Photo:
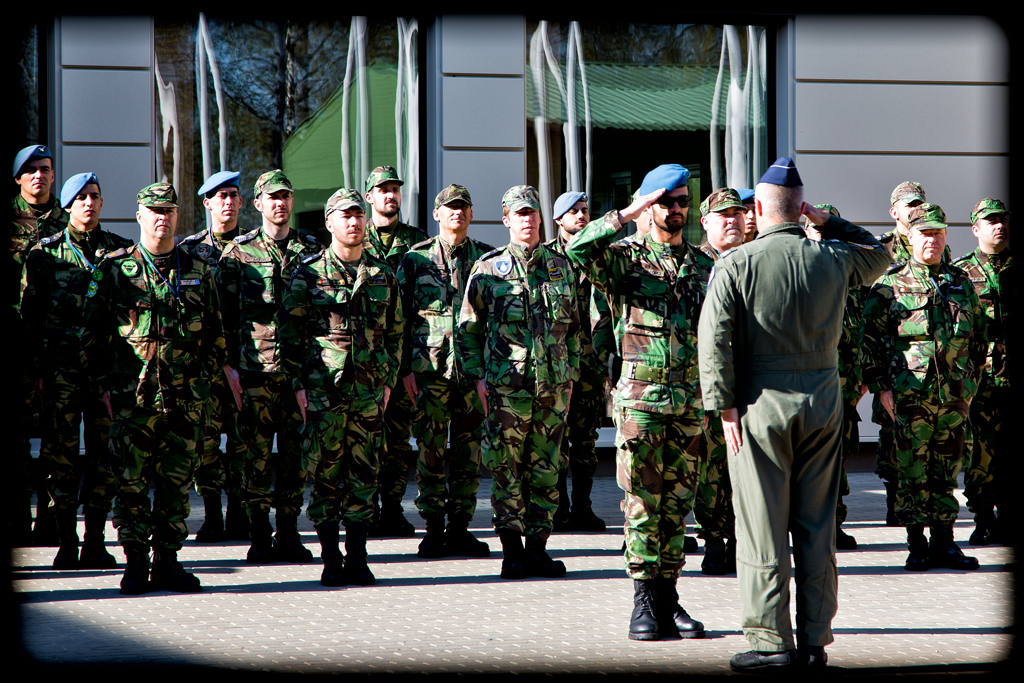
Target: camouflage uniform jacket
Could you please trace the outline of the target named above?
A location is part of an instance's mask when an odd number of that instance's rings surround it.
[[[239,233],[238,228],[222,233],[216,233],[211,228],[207,228],[180,241],[180,245],[190,255],[204,262],[212,268],[216,268],[222,254],[225,249]]]
[[[277,322],[283,293],[292,275],[304,258],[320,252],[324,247],[311,235],[292,230],[283,253],[275,241],[267,236],[264,229],[260,228],[235,238],[226,246],[214,272],[220,298],[221,314],[224,321],[228,363],[235,369],[253,372],[282,373]]]
[[[456,345],[466,373],[473,381],[485,380],[488,391],[509,396],[552,396],[568,392],[570,382],[579,379],[580,346],[577,334],[579,323],[575,287],[569,261],[541,243],[529,255],[520,245],[510,244],[481,256],[472,269],[461,309]]]
[[[40,377],[47,366],[78,370],[85,368],[81,339],[83,331],[85,308],[90,287],[95,290],[100,283],[94,278],[105,255],[132,246],[132,240],[102,230],[101,225],[87,233],[68,226],[66,230],[41,240],[30,252],[26,263],[22,303],[22,317],[26,326],[26,339],[31,367],[28,371],[31,377]],[[69,233],[74,244],[69,244]],[[91,269],[83,259],[88,259]]]
[[[1004,289],[1007,279],[1011,276],[1012,254],[1008,248],[999,254],[987,254],[977,249],[958,260],[955,265],[965,272],[973,284],[978,295],[986,321],[986,333],[988,345],[983,373],[986,382],[998,387],[1010,387],[1010,378],[1006,354],[1006,330],[1010,328],[1008,309],[1004,301]]]
[[[610,356],[618,354],[617,338],[620,336],[621,320],[612,318],[611,308],[605,294],[599,289],[591,287],[590,315],[591,321],[592,339],[598,362],[607,369]],[[631,242],[642,241],[642,237],[634,234],[621,239],[621,242]]]
[[[394,226],[394,235],[390,250],[386,248],[379,236],[377,227],[372,224],[372,220],[368,220],[363,246],[365,252],[378,259],[385,261],[393,272],[397,272],[399,266],[404,256],[412,246],[425,240],[429,237],[423,229],[400,222],[396,219]]]
[[[877,239],[889,252],[892,264],[903,264],[910,260],[912,251],[907,238],[901,234],[898,230],[895,229],[884,233]],[[943,250],[942,260],[948,263],[952,261],[951,252],[947,244]]]
[[[641,240],[614,240],[621,227],[614,211],[588,225],[568,247],[568,256],[608,298],[613,320],[621,320],[621,330],[616,332],[623,361],[622,374],[615,390],[616,406],[648,412],[679,415],[700,406],[699,374],[697,356],[697,324],[712,262],[708,257],[684,240],[685,256],[678,262],[673,246],[655,242],[648,235]]]
[[[69,223],[70,215],[59,206],[55,195],[51,194],[50,201],[46,204],[47,210],[38,212],[31,207],[19,193],[11,201],[12,223],[9,228],[8,247],[10,252],[9,273],[9,286],[7,292],[7,305],[17,308],[21,300],[20,290],[24,277],[24,268],[30,249],[41,239],[60,233]]]
[[[354,281],[331,248],[327,247],[319,253],[306,258],[295,271],[282,297],[279,326],[282,366],[295,391],[306,389],[310,409],[320,411],[347,404],[353,399],[383,403],[384,386],[395,387],[402,356],[402,309],[396,278],[387,264],[364,251]]]
[[[576,266],[572,266],[575,274],[575,280],[577,296],[577,306],[580,316],[579,336],[581,359],[581,368],[592,374],[604,374],[606,367],[607,359],[602,363],[596,353],[593,342],[593,327],[590,314],[593,286],[583,270]],[[557,236],[544,244],[560,255],[566,256],[567,243],[559,230]]]
[[[860,344],[863,308],[869,289],[863,286],[855,286],[849,288],[844,310],[842,333],[838,346],[840,384],[844,400],[849,401],[860,398],[860,388],[863,384],[863,350]]]
[[[984,358],[984,320],[977,295],[967,275],[957,267],[942,262],[937,273],[932,276],[928,267],[912,261],[893,266],[872,287],[864,307],[862,340],[865,356],[864,379],[873,393],[891,390],[898,394],[915,393],[935,393],[941,403],[972,398],[977,391],[978,373]]]
[[[472,266],[483,255],[493,250],[491,246],[469,238],[454,247],[438,236],[415,245],[405,254],[397,274],[405,314],[403,322],[404,336],[401,377],[410,373],[436,375],[452,381],[465,381],[465,373],[455,347],[458,318]]]
[[[167,255],[151,256],[138,244],[109,254],[101,264],[102,277],[97,294],[89,300],[86,312],[86,355],[97,358],[97,380],[102,388],[110,388],[115,409],[141,408],[162,412],[203,410],[209,399],[209,384],[215,374],[222,372],[226,348],[212,273],[206,263],[192,257],[179,246]],[[178,290],[176,294],[157,267],[163,268],[170,282]]]

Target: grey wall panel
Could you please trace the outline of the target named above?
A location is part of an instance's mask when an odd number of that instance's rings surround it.
[[[64,145],[63,150],[64,177],[59,180],[61,184],[70,176],[83,172],[95,172],[100,181],[104,205],[101,215],[101,221],[108,219],[134,220],[137,209],[136,197],[139,190],[153,181],[154,171],[151,147],[116,147]]]
[[[525,147],[525,81],[519,78],[442,77],[442,99],[444,110],[442,125],[442,146],[449,147]]]
[[[1004,86],[808,83],[798,82],[796,86],[796,150],[814,150],[1003,153],[1008,150],[1008,122],[1009,88]]]
[[[462,151],[442,150],[442,171],[439,186],[430,199],[432,207],[433,198],[440,189],[452,183],[465,185],[473,198],[474,220],[497,223],[502,220],[501,197],[510,187],[526,183],[526,160],[524,151]]]
[[[856,17],[799,15],[796,19],[796,79],[968,82],[1004,83],[1009,81],[1009,52],[1007,36],[996,23],[985,17],[955,16],[942,17],[900,16]]]
[[[481,223],[474,220],[469,229],[469,236],[472,238],[496,248],[506,245],[509,241],[509,229],[502,223]]]
[[[103,229],[109,232],[114,233],[129,239],[137,243],[140,238],[140,228],[138,222],[134,220],[130,221],[109,221],[105,220],[101,222]]]
[[[523,16],[458,16],[446,15],[441,18],[441,71],[446,74],[524,75],[525,66],[525,20]]]
[[[62,139],[66,142],[92,142],[151,143],[153,135],[152,125],[153,107],[151,84],[152,74],[145,71],[89,70],[63,69],[62,74]]]
[[[120,17],[66,17],[61,17],[61,47],[62,65],[69,66],[136,67],[149,69],[151,61],[152,40],[152,18],[148,16]]]
[[[929,200],[942,206],[950,223],[968,224],[970,210],[977,201],[986,196],[992,196],[1009,202],[1009,158],[1000,156],[921,156],[899,155],[799,155],[796,159],[805,188],[805,200],[812,203],[830,203],[835,205],[844,217],[859,223],[890,225],[894,222],[889,216],[891,191],[901,182],[910,180],[922,183]]]

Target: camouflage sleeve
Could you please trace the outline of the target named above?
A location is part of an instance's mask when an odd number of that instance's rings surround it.
[[[478,264],[474,264],[469,277],[460,313],[459,323],[455,341],[457,352],[462,361],[464,371],[472,380],[477,381],[485,378],[486,374],[484,351],[487,328],[487,314],[484,288],[488,275],[478,272]]]
[[[701,390],[704,409],[721,411],[735,407],[736,374],[732,338],[738,314],[736,292],[729,267],[719,268],[708,286],[707,297],[703,305],[698,325],[698,354]]]
[[[890,255],[884,246],[869,231],[834,215],[819,229],[823,240],[836,239],[852,246],[845,251],[845,260],[849,270],[850,286],[861,285],[869,285],[882,275],[891,262]]]
[[[400,264],[396,274],[403,314],[401,318],[401,365],[399,371],[399,377],[406,377],[411,371],[411,354],[412,320],[414,288],[416,283],[415,274],[415,267],[412,262],[410,254],[407,254]]]
[[[115,325],[113,313],[114,296],[118,289],[118,270],[114,261],[106,260],[97,266],[102,274],[95,295],[86,299],[83,314],[82,354],[85,361],[83,368],[87,376],[92,378],[101,394],[111,389],[114,349],[114,333]]]
[[[848,295],[847,304],[847,312],[849,320],[849,331],[844,331],[844,335],[849,334],[850,340],[849,358],[850,366],[847,374],[853,381],[858,389],[864,383],[864,351],[862,346],[859,342],[860,334],[863,324],[863,310],[868,288],[862,286],[853,288]]]
[[[591,288],[590,314],[592,330],[592,342],[596,358],[602,367],[607,367],[609,356],[614,353],[616,348],[612,323],[611,311],[606,297],[599,289]]]
[[[239,366],[239,335],[238,331],[240,315],[240,256],[238,244],[229,243],[213,272],[220,308],[226,346],[226,362],[236,370]]]
[[[891,341],[888,321],[891,301],[893,296],[891,285],[884,279],[872,287],[865,302],[862,317],[862,327],[859,346],[863,349],[863,381],[874,395],[891,389],[891,378],[888,370],[891,359]]]
[[[400,369],[403,363],[404,354],[404,336],[403,331],[405,324],[404,308],[398,284],[396,279],[389,278],[391,293],[387,320],[388,328],[385,338],[386,352],[389,359],[389,366],[385,385],[394,389],[398,381]]]
[[[214,272],[211,268],[203,293],[204,301],[203,338],[202,340],[203,360],[207,365],[208,376],[211,382],[216,381],[223,370],[227,357],[227,351],[225,337],[225,332],[220,309],[218,293],[214,281]]]
[[[578,299],[576,291],[577,283],[573,279],[572,286],[571,307],[572,305],[571,321],[568,328],[566,344],[568,353],[569,366],[572,370],[571,375],[571,381],[579,381],[580,373],[581,351],[580,336],[579,332],[580,326],[581,313],[579,309]]]
[[[281,367],[294,392],[303,389],[305,377],[305,361],[307,349],[307,320],[310,306],[306,270],[301,266],[293,274],[282,296],[282,305],[279,311],[278,330],[281,353]]]
[[[46,267],[46,254],[37,246],[30,251],[26,260],[25,266],[22,270],[21,297],[21,314],[24,327],[25,341],[29,352],[27,361],[29,365],[27,372],[29,377],[37,379],[42,376],[44,361],[43,357],[45,338],[45,315],[48,308],[49,294],[48,284],[54,279]]]
[[[608,296],[616,296],[616,283],[624,281],[625,263],[621,259],[617,259],[609,247],[616,239],[623,226],[618,221],[617,211],[612,211],[587,225],[566,248],[566,256],[574,266],[582,269],[593,284]]]

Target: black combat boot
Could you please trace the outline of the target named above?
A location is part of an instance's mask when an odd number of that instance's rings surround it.
[[[700,622],[692,619],[679,603],[679,598],[676,588],[676,579],[672,578],[659,577],[655,579],[657,599],[655,610],[655,614],[658,621],[658,632],[662,638],[676,638],[697,639],[705,637],[704,625]]]
[[[696,553],[699,547],[698,543],[696,538],[692,536],[685,536],[684,541],[684,553],[689,554]]]
[[[839,550],[853,550],[857,548],[857,542],[855,538],[848,534],[837,524],[836,531],[836,548]]]
[[[882,480],[886,491],[886,526],[897,527],[902,525],[896,514],[895,510],[896,496],[898,487],[898,483],[892,481]]]
[[[308,563],[313,561],[312,552],[302,544],[300,535],[297,529],[297,516],[279,511],[276,516],[277,532],[273,542],[273,552],[276,558],[281,561],[296,563]]]
[[[596,515],[592,509],[591,495],[593,486],[593,478],[588,474],[579,473],[574,470],[573,477],[572,504],[569,519],[570,529],[574,531],[591,532],[602,532],[606,530],[606,523]]]
[[[406,518],[400,501],[390,501],[382,497],[380,516],[376,531],[376,537],[415,537],[415,528]]]
[[[488,557],[490,553],[489,547],[486,543],[475,538],[468,529],[469,520],[465,518],[456,518],[449,521],[444,540],[446,555],[465,556],[479,558]]]
[[[224,520],[221,505],[221,497],[219,492],[214,494],[210,494],[203,496],[205,518],[203,524],[195,535],[195,542],[201,544],[215,543],[224,539]]]
[[[953,527],[951,522],[931,526],[930,542],[928,550],[928,566],[936,568],[945,568],[963,570],[975,570],[979,568],[979,563],[976,557],[965,556],[953,539]]]
[[[445,544],[445,518],[444,514],[437,514],[429,516],[426,520],[426,533],[423,539],[419,545],[417,554],[420,558],[429,559],[435,559],[443,557],[447,554]]]
[[[525,554],[522,537],[517,531],[509,529],[502,529],[498,533],[502,546],[503,558],[500,575],[503,579],[522,579],[527,576],[524,568]]]
[[[338,587],[348,585],[344,569],[344,557],[340,549],[339,540],[339,522],[330,520],[315,527],[321,547],[321,557],[324,567],[321,577],[321,585],[328,587]]]
[[[720,538],[711,538],[705,540],[704,549],[704,557],[701,567],[701,573],[708,575],[724,575],[728,573],[726,554],[726,545],[724,540]]]
[[[345,544],[347,556],[345,567],[345,575],[349,584],[367,586],[375,584],[375,578],[367,564],[367,525],[360,523],[354,523],[346,526],[346,535]]]
[[[566,575],[566,567],[562,561],[553,560],[546,552],[546,540],[534,535],[526,535],[524,569],[526,576],[536,576],[548,578],[560,578]]]
[[[32,545],[37,547],[44,546],[50,547],[59,545],[60,541],[55,514],[55,509],[50,506],[50,497],[43,484],[37,488],[37,495],[36,514],[32,536]]]
[[[656,587],[654,579],[646,579],[642,580],[634,580],[634,607],[631,614],[629,627],[628,638],[634,640],[655,641],[660,639],[658,622],[655,612],[658,599]]]
[[[924,529],[923,525],[917,524],[907,526],[907,537],[909,552],[905,565],[906,571],[927,571],[929,567],[928,558],[928,542],[924,534]]]
[[[248,564],[254,564],[258,565],[274,563],[277,559],[273,551],[273,543],[272,539],[273,529],[269,520],[269,511],[260,509],[249,513],[249,528],[251,540],[251,546],[248,551],[246,560]]]
[[[140,595],[151,591],[149,579],[150,568],[148,548],[142,544],[134,543],[125,546],[126,562],[125,571],[120,583],[120,593],[124,595]]]
[[[976,528],[969,538],[969,544],[973,546],[985,546],[993,543],[996,524],[996,518],[993,509],[990,507],[976,512],[975,517]]]
[[[558,532],[565,532],[571,530],[570,519],[571,510],[570,505],[570,498],[568,492],[567,476],[568,474],[567,468],[562,468],[559,471],[556,487],[558,498],[558,502],[553,521],[553,531]],[[528,504],[529,499],[524,497]]]
[[[250,541],[249,528],[249,522],[240,497],[229,492],[228,494],[227,511],[224,529],[224,540],[233,540]]]
[[[153,556],[153,563],[150,575],[151,590],[165,590],[183,593],[193,593],[201,591],[200,579],[192,574],[187,572],[177,559],[177,554],[176,550],[154,549]]]
[[[77,507],[59,509],[54,514],[57,525],[59,537],[59,548],[51,567],[56,570],[74,570],[79,568],[79,539],[77,531]]]
[[[101,570],[117,568],[116,558],[105,549],[105,527],[107,516],[105,511],[86,508],[84,512],[85,522],[85,534],[79,558],[79,569],[96,569]]]

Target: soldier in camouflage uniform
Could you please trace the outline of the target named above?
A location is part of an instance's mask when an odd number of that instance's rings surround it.
[[[69,216],[50,191],[54,178],[52,154],[44,145],[32,145],[19,151],[13,163],[13,177],[20,191],[11,201],[11,222],[7,238],[9,252],[6,315],[6,328],[13,338],[22,338],[26,333],[19,314],[25,263],[30,250],[40,239],[60,233],[68,224]],[[23,365],[15,373],[15,411],[12,421],[15,443],[15,471],[18,493],[8,498],[8,522],[12,527],[12,546],[25,546],[31,542],[31,496],[38,480],[37,512],[34,541],[36,545],[54,545],[58,542],[56,525],[49,507],[49,499],[43,479],[46,473],[38,472],[30,451],[30,433],[38,426],[42,397],[37,394],[36,377],[32,377],[28,367]]]
[[[843,401],[842,452],[842,471],[836,513],[836,549],[852,550],[857,548],[856,539],[844,531],[841,526],[848,516],[848,509],[842,499],[850,493],[847,471],[847,461],[850,456],[857,453],[860,445],[858,424],[860,420],[857,405],[868,389],[863,382],[862,363],[863,354],[859,344],[863,306],[869,287],[854,286],[849,288],[844,310],[842,334],[838,346],[840,384]],[[810,240],[821,241],[821,234],[808,217],[804,224],[804,232]],[[817,204],[817,208],[839,217],[839,211],[831,204]]]
[[[70,222],[63,232],[43,239],[30,251],[26,266],[22,308],[30,353],[31,375],[37,377],[37,385],[45,400],[45,423],[40,458],[46,470],[48,490],[54,505],[61,545],[53,562],[53,569],[111,569],[117,561],[104,548],[104,529],[115,491],[115,479],[110,467],[110,453],[107,441],[110,419],[88,371],[81,344],[84,305],[88,294],[98,286],[100,260],[108,253],[132,246],[132,241],[101,229],[99,216],[103,205],[98,178],[90,172],[72,176],[62,188],[62,203],[70,212]],[[77,508],[82,502],[86,528],[85,542],[79,558],[79,540],[77,532]],[[85,456],[79,454],[79,432],[83,416],[85,421]],[[86,474],[79,496],[79,470]]]
[[[195,474],[196,489],[204,501],[205,521],[194,537],[197,543],[213,543],[225,540],[249,540],[248,523],[243,506],[243,470],[246,452],[245,444],[238,434],[237,415],[241,408],[240,387],[229,385],[224,374],[218,372],[211,380],[210,404],[205,412],[207,420],[200,463]],[[198,190],[210,219],[210,227],[181,241],[181,246],[193,258],[204,261],[215,274],[224,249],[239,235],[238,223],[241,200],[239,192],[239,172],[223,171],[211,175]],[[226,526],[221,505],[221,490],[228,494],[228,513]],[[227,435],[224,453],[220,452],[221,434]]]
[[[418,495],[415,503],[426,522],[426,534],[417,551],[420,558],[436,558],[448,555],[489,556],[489,546],[473,537],[467,528],[475,512],[480,475],[480,445],[484,415],[474,381],[467,376],[454,346],[459,312],[473,263],[493,247],[467,237],[473,214],[471,195],[465,187],[452,184],[435,197],[433,215],[439,226],[439,236],[414,245],[403,259],[397,275],[405,312],[402,378],[405,390],[416,407],[412,432],[418,443],[417,477]]]
[[[1010,326],[1006,293],[1011,275],[1012,256],[1009,245],[1009,212],[1002,201],[985,197],[971,211],[972,230],[978,241],[978,247],[954,264],[967,274],[976,289],[986,322],[987,350],[978,391],[970,405],[970,421],[973,437],[972,454],[964,460],[968,469],[965,479],[965,492],[969,509],[975,513],[976,528],[969,539],[970,545],[987,545],[993,542],[1008,542],[1012,533],[1006,521],[1010,504],[1005,471],[1006,445],[1000,442],[1006,433],[1000,428],[1007,408],[1012,402],[1006,352],[1006,331]],[[1000,513],[998,522],[994,510],[997,505]]]
[[[482,463],[491,470],[493,522],[503,547],[502,578],[519,579],[529,576],[560,577],[566,573],[564,562],[552,560],[545,550],[557,504],[557,481],[561,457],[560,452],[573,381],[578,378],[580,357],[575,285],[568,261],[540,242],[540,204],[535,188],[523,185],[511,187],[502,197],[503,221],[510,231],[510,244],[486,254],[473,266],[462,305],[455,347],[468,377],[474,381],[486,416]]]
[[[408,462],[411,458],[410,427],[414,420],[413,404],[406,391],[400,391],[392,399],[384,416],[384,440],[380,471],[378,492],[374,499],[374,516],[370,528],[370,536],[391,536],[412,537],[416,530],[405,517],[402,502],[408,482]],[[399,221],[402,182],[393,166],[377,166],[368,176],[365,185],[365,198],[371,209],[371,215],[367,225],[364,247],[368,254],[386,262],[393,272],[397,272],[403,258],[412,245],[418,244],[427,238],[426,231]]]
[[[289,229],[294,200],[290,181],[280,169],[262,174],[254,184],[254,204],[262,217],[262,226],[227,243],[215,272],[228,348],[227,376],[232,384],[237,383],[243,399],[237,428],[245,444],[244,489],[251,541],[246,561],[253,565],[277,561],[312,562],[312,553],[302,545],[296,522],[302,509],[306,477],[301,461],[301,438],[302,416],[283,370],[278,336],[277,317],[282,294],[302,259],[320,252],[323,247],[314,236]],[[276,511],[277,534],[272,541],[269,514],[272,505]],[[275,434],[278,446],[276,454],[271,452]],[[219,494],[213,502],[219,508]]]
[[[325,204],[325,223],[332,236],[331,246],[305,259],[295,271],[283,295],[279,328],[282,366],[294,392],[304,421],[303,466],[314,478],[307,515],[317,530],[324,566],[320,581],[324,586],[371,585],[376,581],[367,564],[367,527],[372,515],[372,497],[377,487],[384,412],[398,376],[402,352],[402,308],[396,280],[387,263],[370,255],[364,248],[366,206],[356,190],[340,189]],[[342,555],[339,545],[339,521],[345,524],[347,558]]]
[[[978,374],[984,362],[984,322],[977,295],[967,274],[942,259],[946,230],[945,215],[937,205],[926,203],[914,207],[906,214],[910,232],[911,260],[891,267],[870,291],[863,312],[864,377],[871,390],[876,393],[895,424],[897,473],[899,480],[895,512],[906,527],[910,552],[905,567],[908,571],[924,571],[931,567],[978,569],[977,559],[965,556],[953,540],[953,526],[960,506],[953,494],[961,467],[969,404],[978,387]],[[924,538],[924,525],[931,527],[930,545]]]
[[[621,212],[612,211],[588,226],[568,247],[568,256],[608,298],[614,320],[620,320],[618,345],[623,357],[622,373],[615,390],[617,421],[617,483],[625,491],[626,543],[624,559],[628,576],[634,580],[634,608],[630,619],[629,638],[643,640],[680,637],[703,638],[703,624],[691,618],[679,604],[676,582],[684,561],[685,517],[693,507],[702,455],[704,416],[697,387],[696,344],[695,327],[711,260],[682,238],[690,201],[687,169],[677,164],[660,166],[648,173],[640,187],[640,197]],[[643,239],[614,241],[623,226],[642,212],[648,212],[654,225]]]
[[[199,579],[185,571],[176,556],[189,532],[185,522],[190,510],[188,493],[198,461],[205,420],[203,412],[209,400],[210,377],[221,373],[225,360],[225,344],[212,274],[208,266],[174,243],[178,206],[173,186],[157,182],[139,191],[137,216],[141,229],[140,244],[108,254],[102,263],[98,291],[87,305],[85,353],[98,362],[96,376],[112,419],[110,434],[119,485],[113,520],[128,560],[120,592],[133,595],[155,590],[194,592],[201,590]],[[149,547],[153,549],[153,571],[149,573]],[[149,489],[154,493],[151,507]]]
[[[607,366],[600,363],[594,350],[591,335],[590,306],[593,288],[581,269],[574,269],[577,295],[577,308],[580,314],[579,342],[581,355],[579,380],[574,384],[574,397],[569,412],[568,425],[561,445],[562,461],[558,482],[559,500],[554,522],[554,531],[605,531],[605,522],[596,516],[592,509],[591,495],[597,464],[596,442],[601,420],[605,412],[604,382]],[[586,195],[581,192],[567,192],[557,198],[553,207],[553,217],[558,227],[558,235],[545,244],[554,251],[565,256],[566,247],[591,220]],[[567,474],[570,462],[572,466],[572,505],[569,500]]]

